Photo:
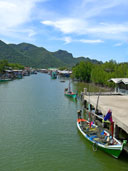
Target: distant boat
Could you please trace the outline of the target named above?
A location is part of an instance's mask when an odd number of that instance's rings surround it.
[[[69,83],[69,87],[67,88],[65,88],[64,93],[65,95],[73,98],[77,98],[77,93],[72,92],[71,89],[70,84],[70,80]]]
[[[123,143],[122,143],[115,138],[110,136],[110,134],[106,131],[102,129],[101,131],[99,127],[94,124],[89,124],[91,123],[86,120],[82,118],[81,117],[78,112],[77,127],[80,132],[81,132],[84,137],[85,138],[92,143],[93,150],[96,151],[98,149],[100,149],[105,152],[111,155],[116,158],[118,158],[123,149],[124,144],[126,144],[126,140],[125,139]]]
[[[5,79],[0,79],[0,83],[1,82],[11,81],[13,79],[7,78]]]
[[[61,80],[60,82],[65,82],[65,80]]]
[[[52,71],[51,76],[52,79],[56,79],[57,77],[57,73],[54,71]]]

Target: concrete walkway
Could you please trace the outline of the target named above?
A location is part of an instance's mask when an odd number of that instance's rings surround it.
[[[100,96],[99,98],[98,109],[100,109],[105,116],[109,108],[110,109],[112,110],[112,116],[115,123],[117,125],[128,133],[128,96],[118,96],[114,95],[116,96]],[[96,107],[97,99],[98,96],[89,96],[91,97],[84,95],[84,100],[88,101],[89,102],[90,100],[90,104],[91,104],[95,107]]]

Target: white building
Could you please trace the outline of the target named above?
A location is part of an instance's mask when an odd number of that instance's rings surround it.
[[[128,78],[112,78],[109,80],[108,81],[116,83],[115,84],[115,92],[121,93],[128,94]]]

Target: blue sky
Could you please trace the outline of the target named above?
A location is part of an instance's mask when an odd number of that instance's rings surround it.
[[[50,51],[56,51],[59,49],[66,50],[71,53],[76,57],[82,56],[103,61],[108,61],[112,59],[116,60],[118,62],[128,62],[128,0],[65,0],[0,0],[0,39],[8,43],[16,43],[26,42],[34,44],[38,46],[43,47]]]

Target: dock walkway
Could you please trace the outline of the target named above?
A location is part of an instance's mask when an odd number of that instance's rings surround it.
[[[101,96],[110,96],[114,95],[112,96],[117,95],[115,96],[119,95],[123,95],[123,93],[117,92],[99,92],[101,93],[97,92],[86,92],[86,95],[89,96],[96,96],[100,95]]]
[[[109,108],[110,109],[112,110],[112,116],[115,123],[117,125],[128,133],[128,96],[113,95],[109,96],[111,95],[108,95],[104,96],[100,96],[99,98],[98,109],[100,109],[105,116]],[[90,96],[84,95],[84,100],[85,100],[91,103],[95,108],[97,103],[97,97],[99,96],[93,95],[95,96]]]

